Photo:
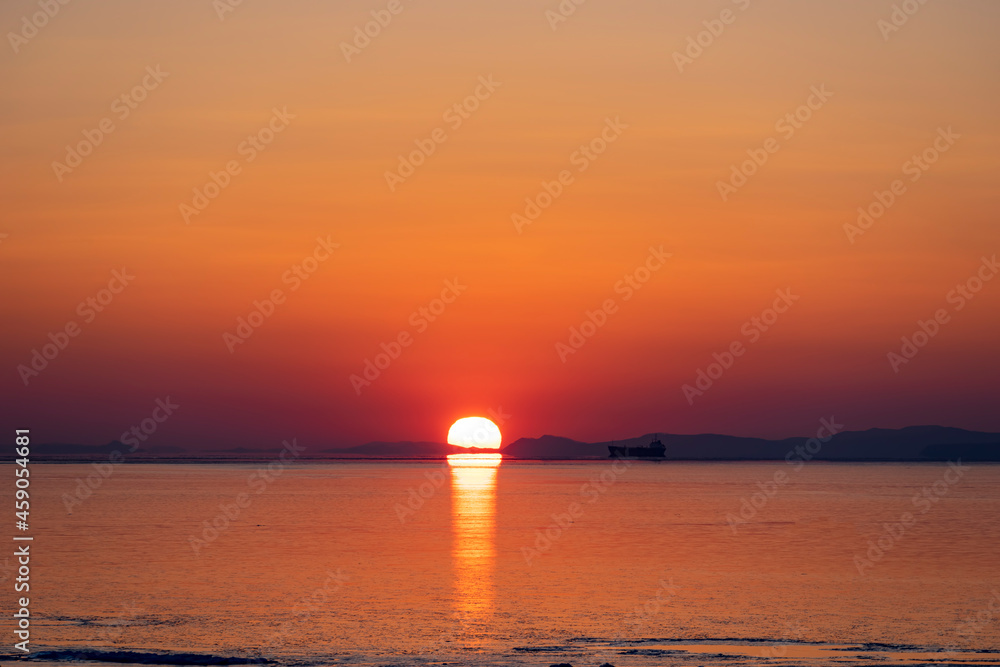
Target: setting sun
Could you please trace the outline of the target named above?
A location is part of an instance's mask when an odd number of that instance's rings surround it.
[[[474,416],[460,419],[455,422],[448,431],[447,444],[463,447],[487,449],[500,449],[502,437],[498,427],[488,418]]]

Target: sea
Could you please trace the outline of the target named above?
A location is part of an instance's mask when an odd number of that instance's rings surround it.
[[[0,556],[5,604],[0,662],[63,665],[508,665],[638,666],[680,665],[998,665],[1000,655],[1000,466],[980,463],[864,464],[806,462],[506,461],[455,465],[442,461],[370,461],[166,464],[32,464],[29,592],[15,593],[14,546]],[[27,655],[18,649],[12,612],[22,596],[30,598],[30,638]]]

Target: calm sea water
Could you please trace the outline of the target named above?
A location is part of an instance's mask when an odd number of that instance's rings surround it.
[[[33,650],[41,657],[205,665],[209,656],[262,659],[297,665],[479,664],[670,665],[925,663],[997,664],[1000,657],[1000,466],[895,465],[809,464],[797,470],[782,463],[504,463],[498,468],[452,468],[432,462],[298,464],[266,479],[257,464],[173,465],[120,464],[90,496],[67,511],[66,499],[93,469],[89,464],[33,466]]]

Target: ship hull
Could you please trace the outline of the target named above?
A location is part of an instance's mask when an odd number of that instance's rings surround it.
[[[664,458],[665,454],[665,447],[662,446],[640,447],[608,446],[609,452],[609,457],[626,458]]]

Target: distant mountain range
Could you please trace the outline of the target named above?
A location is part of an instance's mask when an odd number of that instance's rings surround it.
[[[871,429],[863,431],[844,431],[823,442],[801,437],[774,440],[710,434],[687,435],[651,434],[610,442],[589,443],[551,435],[516,440],[500,450],[507,459],[607,459],[609,444],[633,446],[645,445],[658,436],[666,448],[665,459],[679,461],[725,461],[784,460],[786,456],[828,461],[943,461],[959,459],[966,461],[1000,461],[1000,434],[979,432],[940,426],[915,426],[899,429]],[[141,447],[133,453],[122,443],[115,441],[102,446],[93,446],[53,443],[33,445],[32,461],[87,461],[107,459],[114,450],[121,451],[126,461],[159,460],[267,460],[274,457],[272,452],[245,448],[200,452],[190,451],[174,446]],[[439,459],[453,453],[474,451],[441,443],[404,441],[400,442],[371,442],[355,447],[308,452],[304,459],[352,459],[422,458]]]
[[[699,461],[782,460],[788,457],[802,457],[808,460],[845,461],[944,461],[959,458],[970,461],[1000,461],[1000,434],[977,432],[956,428],[933,426],[915,426],[899,429],[875,429],[841,432],[824,442],[815,441],[802,437],[773,440],[710,434],[687,435],[651,434],[610,442],[586,443],[549,435],[538,438],[523,438],[511,443],[502,450],[505,456],[516,458],[607,458],[610,444],[632,446],[648,445],[656,436],[665,445],[665,459]]]

